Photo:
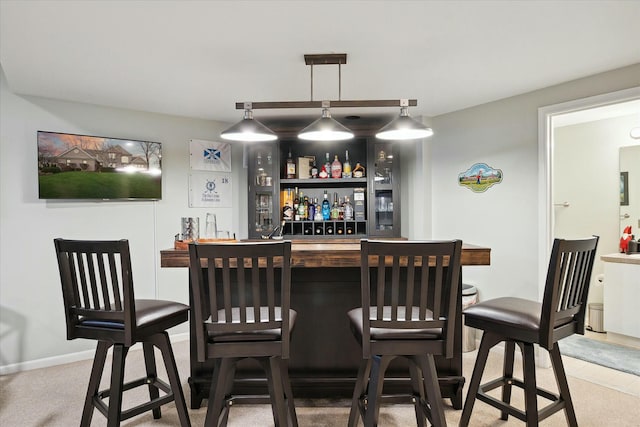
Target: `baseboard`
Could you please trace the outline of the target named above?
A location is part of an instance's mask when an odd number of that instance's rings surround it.
[[[31,370],[49,367],[86,360],[90,360],[94,357],[95,349],[60,355],[12,364],[0,366],[0,376]],[[170,341],[173,343],[189,340],[189,332],[175,334],[170,336]],[[132,350],[141,347],[139,343],[132,347]]]

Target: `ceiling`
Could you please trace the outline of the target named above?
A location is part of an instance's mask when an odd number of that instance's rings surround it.
[[[411,115],[432,117],[640,62],[640,1],[191,1],[22,1],[0,0],[0,64],[12,91],[21,94],[197,118],[235,122],[242,116],[234,104],[243,101],[305,101],[311,99],[310,67],[304,64],[303,54],[347,53],[347,64],[342,66],[339,79],[337,65],[314,66],[313,100],[338,99],[340,80],[342,100],[416,98],[419,106],[410,109]],[[318,115],[318,110],[270,110],[255,112],[256,118],[284,115]],[[341,111],[333,114],[382,114],[382,110]]]

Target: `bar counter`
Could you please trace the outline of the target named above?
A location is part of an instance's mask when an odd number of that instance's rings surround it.
[[[361,357],[361,349],[351,334],[346,314],[351,309],[360,305],[360,241],[355,239],[334,239],[330,241],[292,240],[292,275],[291,306],[298,314],[291,341],[289,369],[294,395],[298,397],[351,398]],[[462,373],[462,342],[461,299],[459,298],[453,359],[436,358],[442,394],[444,398],[451,398],[453,407],[459,410],[462,406],[462,388],[464,384]],[[190,325],[191,345],[191,362],[189,383],[191,388],[191,407],[195,409],[200,407],[202,399],[207,398],[213,364],[196,362],[194,327]],[[246,394],[261,394],[266,392],[266,383],[258,366],[250,359],[238,365],[234,390]],[[467,244],[462,244],[462,266],[486,266],[490,264],[490,248]],[[404,390],[408,384],[408,369],[406,364],[399,360],[392,363],[385,385],[385,392]],[[189,266],[188,250],[168,249],[161,251],[161,268],[185,268]]]

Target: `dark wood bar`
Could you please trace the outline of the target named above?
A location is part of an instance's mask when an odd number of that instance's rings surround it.
[[[346,312],[360,304],[360,245],[358,239],[322,241],[292,241],[292,291],[291,304],[298,314],[292,337],[289,369],[294,395],[298,397],[351,398],[361,355],[361,351],[350,331]],[[436,358],[438,373],[443,397],[450,398],[454,407],[458,409],[462,408],[462,388],[465,380],[462,374],[462,329],[461,314],[458,315],[454,348],[455,354],[452,359]],[[191,365],[190,369],[191,403],[192,408],[200,407],[202,399],[207,398],[213,364],[197,362],[193,342],[194,330],[191,326]],[[259,367],[248,360],[238,367],[237,377],[234,387],[237,392],[247,394],[261,394],[267,390]],[[490,265],[490,248],[465,244],[462,253],[462,266]],[[190,264],[187,250],[166,249],[161,251],[161,268],[186,268]],[[408,371],[402,363],[390,367],[390,380],[385,381],[385,391],[395,391],[408,387]],[[458,301],[458,314],[461,311],[461,300]]]

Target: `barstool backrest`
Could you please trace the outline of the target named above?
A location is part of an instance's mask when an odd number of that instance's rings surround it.
[[[446,345],[444,353],[445,357],[452,357],[454,340],[456,304],[459,296],[462,240],[444,241],[379,241],[366,239],[361,241],[361,288],[363,315],[363,356],[368,359],[370,351],[371,328],[388,329],[415,329],[441,331],[441,338]]]
[[[196,327],[197,349],[198,360],[203,361],[208,357],[241,355],[243,345],[252,340],[251,346],[243,346],[250,352],[260,348],[260,341],[264,339],[265,354],[270,354],[274,351],[265,349],[272,344],[281,345],[281,357],[287,359],[289,354],[289,333],[280,332],[290,330],[289,318],[291,277],[291,241],[257,242],[189,244],[190,276],[194,306],[192,311]],[[230,337],[227,342],[213,343],[210,337]],[[275,341],[273,331],[279,331]],[[260,355],[247,353],[247,357]]]
[[[54,240],[61,279],[67,329],[67,339],[83,338],[96,339],[108,339],[116,334],[123,335],[122,340],[126,345],[133,345],[135,337],[135,309],[133,283],[128,240],[99,241],[81,240],[70,240],[58,238]]]
[[[555,342],[574,333],[584,334],[585,315],[593,265],[595,260],[598,241],[598,235],[591,238],[572,240],[555,239],[553,245],[544,292],[540,325],[540,339],[539,344],[548,350],[552,348]]]

